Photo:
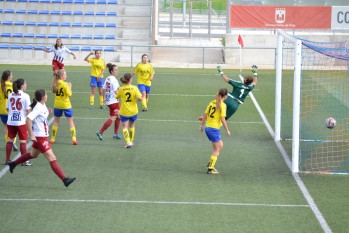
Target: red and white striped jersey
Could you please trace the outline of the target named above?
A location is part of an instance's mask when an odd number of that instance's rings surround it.
[[[66,54],[70,54],[72,53],[70,49],[64,46],[60,47],[57,48],[59,49],[55,49],[55,46],[52,46],[49,50],[49,52],[54,52],[54,55],[53,60],[55,60],[59,62],[59,63],[63,63],[64,61],[65,56]]]

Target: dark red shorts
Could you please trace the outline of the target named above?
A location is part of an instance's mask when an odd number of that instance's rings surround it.
[[[57,70],[64,69],[64,64],[59,62],[55,60],[52,60],[52,65],[53,71]]]
[[[26,125],[22,125],[18,126],[7,125],[8,131],[8,137],[13,139],[14,138],[15,138],[18,133],[19,140],[27,140],[28,138],[28,134]]]
[[[116,113],[117,111],[115,110],[120,110],[120,108],[119,103],[115,103],[107,106],[109,107],[110,116],[114,116],[118,115]]]
[[[47,151],[51,149],[51,147],[48,141],[47,137],[36,137],[36,139],[37,141],[32,144],[32,147],[39,150],[41,153],[45,153]]]

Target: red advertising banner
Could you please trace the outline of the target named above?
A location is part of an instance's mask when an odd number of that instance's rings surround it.
[[[331,6],[272,6],[230,5],[230,28],[254,28],[277,29],[331,29]]]

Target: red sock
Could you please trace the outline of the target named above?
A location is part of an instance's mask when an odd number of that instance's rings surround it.
[[[26,153],[27,153],[26,144],[26,142],[20,142],[20,151],[22,155]]]
[[[56,160],[52,161],[50,163],[51,168],[58,177],[63,181],[65,177],[64,173],[58,164]]]
[[[8,141],[6,144],[6,161],[9,161],[10,159],[11,151],[12,153],[13,142]]]
[[[21,155],[18,159],[14,161],[17,166],[19,164],[25,162],[31,159],[33,159],[33,158],[29,152],[26,153]]]
[[[120,118],[116,118],[114,125],[114,134],[118,134],[120,122]]]
[[[112,122],[112,121],[113,120],[110,119],[106,120],[106,121],[100,130],[100,133],[103,134],[105,130],[109,128],[111,126]]]

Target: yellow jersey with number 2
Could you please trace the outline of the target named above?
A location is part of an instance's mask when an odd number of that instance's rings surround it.
[[[142,97],[142,95],[136,86],[132,85],[125,85],[120,88],[119,89],[116,96],[117,99],[121,99],[121,105],[120,109],[119,114],[123,116],[133,116],[137,114],[138,114],[138,110],[137,101],[138,98]]]

